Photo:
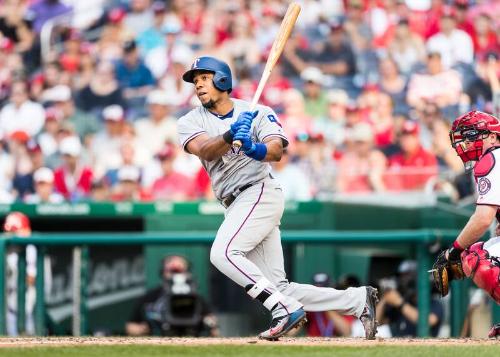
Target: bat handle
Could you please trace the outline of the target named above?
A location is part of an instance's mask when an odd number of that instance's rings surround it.
[[[239,150],[241,148],[242,144],[243,143],[239,140],[234,140],[232,143],[232,145],[234,148]]]

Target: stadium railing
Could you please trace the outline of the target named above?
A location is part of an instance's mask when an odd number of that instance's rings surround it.
[[[37,335],[46,335],[46,329],[44,295],[44,254],[47,247],[60,246],[73,247],[73,319],[72,334],[78,336],[87,334],[87,298],[86,289],[89,272],[89,247],[101,245],[126,245],[193,244],[211,244],[214,232],[154,232],[156,233],[118,234],[107,233],[93,234],[36,234],[29,238],[19,237],[8,237],[0,240],[0,291],[4,292],[0,297],[0,336],[6,334],[6,319],[5,270],[7,247],[17,246],[19,250],[18,268],[19,276],[24,276],[26,260],[23,253],[26,246],[32,244],[37,247],[37,269],[36,286],[35,329]],[[422,229],[410,231],[378,231],[374,232],[346,231],[341,232],[328,230],[306,231],[283,231],[282,236],[283,242],[291,244],[316,243],[325,243],[335,245],[347,245],[369,247],[378,247],[382,245],[405,245],[414,250],[418,266],[417,287],[419,296],[418,303],[419,316],[418,325],[418,336],[425,337],[429,335],[429,329],[427,317],[430,309],[430,299],[431,289],[428,271],[431,267],[431,253],[429,247],[438,241],[448,243],[454,240],[458,232],[453,230]],[[466,291],[463,283],[452,283],[451,301],[452,331],[458,331],[465,312],[466,300]],[[26,283],[24,279],[18,278],[18,316],[17,321],[20,332],[24,330],[25,312],[25,295]]]

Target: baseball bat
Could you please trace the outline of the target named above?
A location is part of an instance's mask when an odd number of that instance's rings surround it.
[[[249,111],[254,111],[254,110],[271,73],[275,66],[293,29],[301,9],[300,5],[294,1],[289,6],[283,19],[278,33],[274,41],[267,60],[263,73],[261,77],[256,91],[254,94]],[[242,144],[240,140],[234,140],[232,144],[235,148],[239,149]]]

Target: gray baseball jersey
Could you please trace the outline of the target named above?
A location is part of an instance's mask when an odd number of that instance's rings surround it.
[[[208,161],[200,159],[211,179],[212,187],[216,197],[220,200],[234,192],[240,187],[246,184],[260,182],[269,176],[270,167],[268,163],[255,160],[246,156],[242,153],[236,153],[232,148],[218,160]],[[218,136],[229,130],[231,124],[236,121],[241,112],[249,110],[250,103],[237,99],[231,99],[234,105],[233,111],[224,116],[219,116],[200,106],[194,109],[178,120],[179,141],[185,150],[189,141],[204,133],[211,137]],[[288,141],[274,111],[267,106],[257,105],[258,115],[253,121],[251,130],[253,142],[262,142],[267,138],[274,136],[282,138],[286,147]]]

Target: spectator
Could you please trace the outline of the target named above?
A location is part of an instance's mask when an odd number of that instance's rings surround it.
[[[395,119],[393,115],[393,99],[388,94],[376,91],[377,104],[371,108],[370,123],[372,125],[374,136],[374,143],[378,148],[383,149],[392,144],[394,140],[393,136],[395,123]]]
[[[433,52],[428,55],[426,72],[422,73],[416,73],[411,76],[408,88],[407,99],[408,104],[417,109],[422,109],[428,103],[434,103],[442,110],[452,109],[458,105],[462,94],[462,86],[460,76],[455,70],[442,68],[441,55],[437,52]]]
[[[126,11],[122,7],[117,7],[110,10],[107,15],[108,22],[104,27],[97,43],[97,50],[100,56],[100,59],[104,61],[113,61],[118,60],[122,57],[123,51],[123,44],[134,39],[134,34],[124,25],[124,19],[126,15]]]
[[[20,0],[11,0],[9,1],[5,1],[2,5],[2,15],[0,15],[0,32],[5,40],[10,41],[13,45],[15,52],[27,52],[32,48],[34,41],[34,35],[32,32],[32,19],[29,18],[27,11],[27,2]]]
[[[124,97],[127,101],[127,105],[139,111],[144,104],[144,100],[147,94],[152,88],[155,83],[155,80],[150,70],[148,69],[140,58],[138,50],[135,41],[128,41],[123,44],[124,58],[118,61],[115,68],[116,76],[123,90]]]
[[[392,190],[419,190],[423,189],[427,182],[438,174],[438,167],[436,157],[421,146],[419,139],[419,127],[417,123],[412,121],[406,121],[403,125],[402,131],[399,138],[399,144],[402,152],[396,154],[389,158],[389,169],[387,179],[387,185]]]
[[[34,193],[33,172],[44,165],[44,158],[39,145],[35,141],[29,140],[27,136],[22,137],[22,132],[17,132],[10,138],[9,147],[15,163],[15,172],[13,180],[13,187],[18,199],[22,200],[26,194]]]
[[[283,97],[283,93],[287,90],[292,88],[292,84],[290,80],[283,75],[283,68],[281,64],[277,63],[270,75],[270,76],[261,96],[261,101],[275,110],[276,113],[280,114],[284,111]],[[246,99],[250,101],[254,95],[249,93],[254,93],[258,84],[254,80],[252,85],[249,89]]]
[[[473,62],[474,53],[472,40],[469,35],[465,32],[456,28],[456,21],[451,10],[447,10],[442,14],[440,21],[440,32],[429,38],[426,45],[429,53],[438,52],[441,56],[443,68],[448,69],[459,63],[470,64]]]
[[[185,58],[189,58],[189,63],[192,61],[193,53],[187,44],[183,42],[181,35],[181,25],[174,21],[162,24],[161,30],[164,37],[163,46],[157,47],[149,52],[145,58],[145,63],[146,65],[157,79],[166,75],[169,71],[173,61],[173,57],[177,56],[177,61],[179,54]]]
[[[58,85],[47,91],[44,97],[47,102],[52,104],[57,109],[63,113],[63,118],[62,122],[70,123],[82,141],[86,142],[101,128],[95,116],[89,113],[85,113],[80,110],[76,106],[71,93],[71,89],[65,85]]]
[[[403,261],[398,268],[397,280],[395,286],[384,283],[381,284],[381,298],[376,308],[378,318],[381,324],[389,324],[391,336],[385,337],[413,337],[417,336],[417,325],[419,313],[417,309],[416,268],[416,261]],[[443,322],[444,313],[442,303],[433,296],[430,302],[430,313],[428,319],[431,336],[436,337]]]
[[[177,142],[177,126],[176,119],[171,115],[173,104],[167,93],[159,89],[151,91],[148,95],[146,102],[147,102],[149,111],[149,117],[136,121],[134,126],[137,133],[137,137],[142,146],[147,149],[150,153],[152,155],[162,149],[166,141]]]
[[[474,20],[473,30],[472,35],[471,33],[474,49],[474,53],[476,58],[484,58],[488,53],[495,52],[495,50],[498,50],[498,44],[496,36],[494,29],[494,24],[489,14],[485,13],[480,13]]]
[[[163,149],[159,151],[156,157],[160,161],[162,170],[162,176],[155,181],[152,186],[152,195],[155,200],[174,201],[181,201],[186,200],[192,197],[193,187],[193,183],[191,179],[181,173],[177,172],[174,167],[174,162],[176,155],[176,149],[173,144],[166,144]]]
[[[403,114],[408,112],[409,108],[406,102],[407,92],[407,80],[400,74],[397,66],[394,60],[389,57],[380,60],[379,65],[379,87],[382,92],[388,94],[392,99],[394,106],[394,112],[396,113]]]
[[[241,71],[248,69],[252,70],[257,66],[260,60],[260,51],[257,42],[253,33],[252,24],[248,16],[244,13],[240,13],[235,15],[234,19],[231,23],[228,30],[229,38],[219,48],[220,52],[224,54],[233,65],[235,77],[240,77]]]
[[[217,319],[204,299],[197,291],[193,276],[190,270],[190,265],[186,258],[178,255],[172,255],[162,258],[160,269],[162,285],[147,292],[136,304],[131,318],[126,325],[126,334],[132,336],[156,335],[171,336],[199,336],[208,335],[214,337],[219,335],[217,324]],[[175,302],[182,299],[182,309],[180,304]],[[177,288],[182,285],[182,290]]]
[[[75,136],[65,137],[59,144],[59,151],[63,157],[63,164],[54,171],[54,184],[56,191],[64,196],[66,200],[73,202],[81,200],[89,196],[93,177],[92,169],[81,162],[82,147],[79,138]]]
[[[182,49],[176,49],[171,55],[171,62],[169,71],[158,81],[158,86],[169,98],[170,103],[178,110],[175,112],[181,112],[185,111],[191,107],[191,103],[194,93],[193,86],[182,80],[182,76],[192,61],[192,54],[191,50],[185,51]]]
[[[327,100],[322,90],[323,86],[325,82],[325,78],[321,70],[315,67],[307,67],[301,74],[301,78],[304,83],[304,87],[303,92],[304,92],[305,110],[306,114],[316,120],[317,119],[325,116],[327,111]]]
[[[319,67],[324,74],[335,76],[334,85],[343,89],[348,90],[352,87],[352,78],[356,72],[356,61],[352,46],[346,39],[345,35],[344,28],[341,24],[333,24],[330,29],[330,34],[322,50],[315,59]]]
[[[292,161],[301,171],[306,176],[308,183],[308,190],[313,197],[323,199],[330,196],[335,189],[335,177],[337,168],[333,160],[335,148],[328,147],[321,132],[303,132],[297,134],[294,138],[294,148]]]
[[[14,177],[15,169],[15,163],[12,154],[8,152],[8,145],[6,141],[8,139],[3,137],[0,141],[0,192],[6,193],[11,191],[12,187],[12,181]]]
[[[165,44],[164,37],[162,32],[162,28],[166,20],[166,6],[164,2],[158,0],[153,2],[151,9],[153,12],[153,19],[152,24],[149,28],[142,32],[138,34],[137,39],[137,44],[143,57],[150,51],[155,48],[164,46]]]
[[[346,114],[349,98],[346,92],[340,89],[333,89],[328,91],[326,97],[328,104],[326,116],[315,121],[313,125],[314,132],[315,131],[323,134],[328,143],[338,148],[342,145],[345,139]]]
[[[293,138],[298,132],[309,132],[313,122],[311,117],[305,113],[305,105],[303,95],[297,89],[293,88],[283,92],[284,113],[281,116],[281,120],[284,130],[288,137]]]
[[[142,169],[145,160],[141,156],[141,148],[137,141],[128,138],[124,135],[120,143],[119,152],[119,157],[117,157],[116,165],[108,166],[110,167],[106,173],[104,179],[107,185],[111,187],[115,186],[119,182],[118,175],[119,171],[122,166],[134,166]],[[125,128],[127,128],[127,124],[125,124]]]
[[[23,131],[32,137],[39,133],[44,125],[45,115],[43,108],[40,104],[29,100],[27,83],[23,81],[16,81],[12,84],[9,103],[3,107],[0,113],[0,129],[4,136],[8,136],[17,131]]]
[[[55,107],[50,107],[45,110],[45,123],[43,131],[39,134],[37,139],[42,151],[43,155],[47,157],[52,155],[56,153],[58,149],[58,142],[59,140],[58,135],[61,123],[64,119],[64,113],[59,109]]]
[[[289,155],[287,151],[284,151],[281,160],[272,163],[272,175],[279,182],[282,187],[284,196],[286,201],[307,201],[312,199],[312,189],[308,178],[300,168],[290,161]]]
[[[118,169],[121,162],[120,155],[120,146],[122,145],[125,123],[125,113],[122,107],[118,105],[111,105],[104,108],[102,115],[104,122],[104,129],[96,134],[91,144],[91,155],[96,177],[99,178],[110,169]]]
[[[135,166],[126,165],[128,166],[122,166],[118,171],[118,181],[119,181],[114,190],[111,194],[110,199],[115,202],[132,201],[150,201],[152,198],[150,194],[146,191],[141,188],[140,183],[140,170]]]
[[[404,19],[400,21],[396,27],[394,36],[388,45],[388,53],[397,65],[399,70],[404,74],[408,76],[414,70],[417,65],[425,62],[426,49],[422,38],[417,34],[412,32],[409,26],[408,20]]]
[[[45,167],[41,167],[35,171],[33,177],[35,189],[35,193],[29,195],[25,197],[24,202],[32,204],[47,203],[53,203],[55,204],[64,202],[64,197],[58,193],[54,192],[54,175],[53,171],[49,168]]]
[[[115,76],[114,67],[112,63],[107,61],[102,61],[97,65],[88,85],[81,90],[78,96],[78,107],[85,112],[90,112],[94,114],[101,113],[105,106],[106,107],[115,104],[125,107],[125,103],[122,91]]]
[[[383,178],[386,168],[386,159],[383,153],[373,147],[373,142],[374,138],[370,125],[365,123],[359,123],[354,126],[351,131],[347,134],[346,139],[348,141],[345,153],[343,154],[338,163],[337,190],[342,193],[356,193],[379,192],[385,190]]]
[[[148,29],[149,24],[153,23],[154,18],[150,0],[130,0],[130,11],[126,15],[124,21],[126,27],[135,37]]]

